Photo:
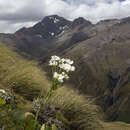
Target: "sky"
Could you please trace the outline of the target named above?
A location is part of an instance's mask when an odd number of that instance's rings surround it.
[[[50,15],[56,14],[60,16],[64,17],[70,20],[72,20],[78,17],[83,17],[92,22],[92,23],[96,23],[101,20],[107,19],[111,19],[127,17],[130,16],[130,0],[0,0],[0,32],[5,33],[14,33],[14,32],[22,27],[28,27],[32,26],[44,18],[45,16]]]

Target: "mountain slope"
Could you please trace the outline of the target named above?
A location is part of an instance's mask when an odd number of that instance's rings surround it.
[[[33,104],[32,100],[37,97],[41,94],[44,96],[43,101],[51,85],[51,83],[46,77],[44,72],[39,68],[35,62],[30,62],[24,59],[7,47],[1,44],[0,45],[0,89],[9,90],[12,94],[12,90],[14,93],[16,98],[17,104],[24,112],[32,112],[33,108]],[[51,119],[53,118],[62,125],[64,126],[65,125],[68,129],[76,129],[81,130],[86,129],[91,130],[91,129],[95,130],[96,129],[101,128],[99,115],[97,114],[98,108],[94,103],[88,99],[86,99],[83,95],[79,95],[75,90],[66,86],[63,86],[57,90],[54,95],[49,101],[47,105],[48,107],[43,108],[45,111],[43,115],[42,111],[39,116],[39,122],[44,123],[45,120]],[[1,101],[0,104],[0,109],[2,112],[0,115],[0,127],[4,126],[1,122],[3,120],[5,121],[5,125],[7,117],[1,114],[6,113],[6,109],[4,109],[1,105]],[[49,114],[47,113],[52,113],[52,110],[54,113],[54,109],[58,109],[58,113],[60,110],[65,117],[62,121],[61,116],[52,117],[56,115]],[[13,120],[13,116],[9,122],[13,124],[6,124],[5,130],[11,129],[12,130],[20,129],[21,128],[16,128],[16,129],[13,127],[7,128],[8,125],[10,125],[14,124]],[[43,118],[41,122],[40,118]],[[65,123],[68,122],[70,123]]]
[[[98,32],[96,35],[89,39],[79,43],[66,53],[66,55],[71,56],[77,58],[79,58],[75,61],[78,62],[78,66],[83,66],[78,71],[76,76],[74,80],[77,85],[81,82],[81,86],[79,86],[80,90],[83,92],[93,95],[97,97],[97,101],[101,101],[101,105],[105,112],[107,112],[110,120],[122,120],[128,122],[130,121],[130,112],[128,108],[129,108],[130,104],[128,100],[129,98],[129,94],[130,90],[129,88],[130,84],[129,73],[130,75],[129,69],[130,65],[129,61],[130,57],[130,32],[128,28],[130,27],[129,21],[127,21],[129,22],[124,24],[123,19],[121,22],[115,25],[108,28],[106,24],[104,29]],[[99,25],[97,23],[97,29],[99,26],[103,27],[103,26],[99,24]],[[129,106],[124,106],[123,104],[127,104]]]
[[[16,53],[14,53],[11,49],[4,45],[0,44],[0,89],[8,90],[8,91],[12,92],[13,89],[16,98],[17,104],[20,108],[21,113],[22,112],[32,112],[32,99],[38,95],[39,95],[39,90],[42,90],[44,95],[48,90],[50,86],[50,81],[48,81],[46,77],[44,72],[37,66],[35,62],[30,62],[24,59]],[[69,125],[70,129],[73,130],[77,130],[75,129],[82,130],[110,130],[121,130],[123,129],[128,130],[130,129],[130,125],[125,123],[119,122],[105,122],[101,120],[102,111],[100,111],[96,105],[94,105],[91,99],[87,99],[83,96],[78,94],[76,91],[69,87],[65,86],[58,89],[55,95],[49,102],[49,104],[53,105],[53,107],[58,107],[69,121],[73,120],[72,121],[71,125]],[[12,116],[10,120],[9,119],[10,124],[6,124],[6,129],[8,125],[10,126],[14,125],[13,119],[15,116],[15,114],[13,118]],[[19,128],[15,123],[15,127],[10,127],[9,129],[11,130],[22,129],[19,124]],[[0,116],[1,118],[1,115],[6,113],[6,109],[1,108],[1,105],[0,108],[1,112]],[[3,119],[5,123],[8,118],[9,117],[3,116],[0,121],[0,125],[1,127],[1,122]],[[44,116],[41,118],[45,118],[45,115],[41,114]],[[62,119],[62,123],[66,124]],[[18,111],[17,107],[16,112]]]
[[[107,115],[107,119],[112,120],[119,120],[127,122],[130,122],[130,109],[129,111],[130,104],[129,100],[130,96],[129,94],[130,90],[130,29],[130,18],[109,20],[101,21],[94,25],[90,22],[82,18],[78,18],[73,21],[69,21],[56,15],[46,17],[40,22],[32,27],[28,28],[24,28],[19,30],[14,34],[0,34],[0,41],[1,41],[11,47],[20,54],[28,58],[32,58],[37,59],[45,63],[51,55],[57,54],[57,55],[70,57],[74,60],[77,65],[77,68],[71,83],[82,93],[90,95],[96,98],[96,102],[101,106]]]

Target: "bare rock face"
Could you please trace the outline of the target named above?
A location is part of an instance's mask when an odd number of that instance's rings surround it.
[[[119,120],[123,121],[128,122],[130,121],[130,101],[129,103],[130,95],[130,47],[130,17],[118,20],[119,19],[101,21],[94,25],[90,22],[82,18],[78,18],[73,21],[69,21],[63,18],[56,15],[48,16],[43,19],[43,20],[32,27],[28,28],[23,28],[19,30],[14,34],[0,34],[0,42],[4,43],[11,47],[22,55],[26,57],[40,60],[44,63],[51,55],[58,54],[56,55],[71,57],[75,61],[77,69],[75,73],[72,77],[72,82],[74,85],[81,93],[88,94],[96,98],[97,103],[101,106],[108,116],[107,119],[112,120]]]

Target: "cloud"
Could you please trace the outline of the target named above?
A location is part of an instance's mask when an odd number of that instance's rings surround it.
[[[6,21],[0,21],[0,33],[12,33],[21,28],[26,26],[27,27],[33,26],[33,25],[37,23],[35,22],[27,22],[17,23],[13,23]]]
[[[72,20],[78,17],[83,17],[93,22],[94,23],[98,22],[100,20],[106,19],[121,18],[125,17],[130,16],[130,0],[0,0],[0,10],[1,8],[0,15],[0,32],[15,32],[15,31],[23,26],[31,26],[35,23],[42,19],[44,16],[48,15],[57,14],[66,18]]]

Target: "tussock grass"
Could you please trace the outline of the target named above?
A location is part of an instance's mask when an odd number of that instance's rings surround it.
[[[13,91],[19,94],[27,99],[31,100],[35,97],[38,96],[41,91],[44,93],[46,93],[50,86],[44,75],[45,75],[41,70],[41,69],[37,67],[36,63],[32,61],[33,62],[29,62],[25,60],[15,53],[13,52],[8,48],[3,45],[0,44],[0,80],[1,84],[2,84],[8,88],[13,89]]]
[[[85,130],[97,130],[102,128],[100,123],[98,114],[99,110],[97,106],[93,104],[90,100],[85,98],[81,95],[80,95],[74,90],[73,89],[66,86],[59,88],[56,92],[54,96],[50,101],[50,104],[52,104],[57,107],[59,107],[66,118],[70,121],[70,126],[71,124],[72,129]]]

